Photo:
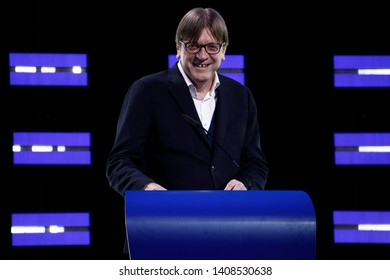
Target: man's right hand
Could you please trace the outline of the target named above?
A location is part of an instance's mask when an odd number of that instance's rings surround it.
[[[144,187],[144,190],[150,190],[148,191],[152,190],[150,191],[157,190],[166,190],[164,191],[168,190],[166,189],[160,185],[156,183],[153,182],[148,184]]]

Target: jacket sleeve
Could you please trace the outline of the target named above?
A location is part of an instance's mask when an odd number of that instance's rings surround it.
[[[237,179],[244,183],[249,190],[264,190],[267,180],[269,169],[266,159],[261,147],[259,123],[258,122],[258,117],[256,104],[251,92],[248,98],[248,120],[245,141],[241,157],[240,171],[237,177]]]
[[[142,81],[136,81],[129,89],[124,99],[117,124],[116,135],[114,143],[107,160],[106,167],[106,176],[111,187],[123,196],[126,190],[140,190],[148,183],[154,181],[143,173],[142,166],[142,158],[148,134],[151,121],[150,110],[150,103],[148,99],[147,94],[143,94],[145,91]]]

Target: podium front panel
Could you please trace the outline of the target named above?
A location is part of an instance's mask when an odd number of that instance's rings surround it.
[[[316,223],[315,212],[310,198],[305,191],[126,191],[125,196],[125,208],[127,239],[131,259],[146,260],[205,260],[209,259],[232,260],[245,259],[249,260],[264,259],[315,259],[316,237]]]

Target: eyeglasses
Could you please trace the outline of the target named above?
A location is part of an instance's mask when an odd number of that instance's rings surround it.
[[[212,43],[204,45],[202,45],[194,43],[186,43],[182,41],[180,41],[184,46],[186,51],[189,53],[194,54],[198,53],[203,47],[209,55],[210,53],[211,55],[220,53],[221,48],[227,43],[218,44],[220,43]]]

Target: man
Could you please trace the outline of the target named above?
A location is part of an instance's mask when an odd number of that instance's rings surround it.
[[[194,8],[184,15],[178,26],[175,37],[178,62],[171,69],[143,77],[132,84],[125,98],[118,121],[115,141],[107,162],[106,173],[110,186],[122,195],[128,190],[260,190],[265,188],[268,171],[268,166],[260,144],[260,135],[255,101],[250,90],[236,81],[217,73],[229,43],[228,32],[224,19],[217,11],[211,8]]]

